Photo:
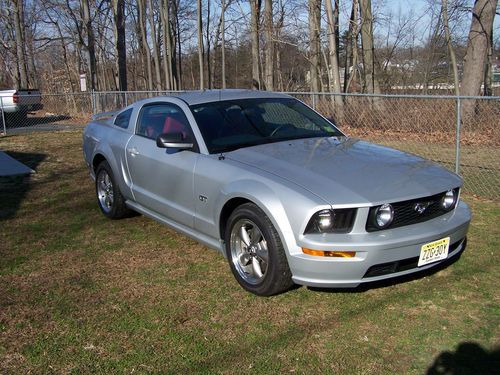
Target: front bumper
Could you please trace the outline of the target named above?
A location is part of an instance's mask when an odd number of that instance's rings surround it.
[[[425,222],[392,229],[368,233],[354,233],[342,235],[329,234],[325,235],[302,236],[298,242],[298,248],[289,254],[289,262],[293,281],[298,284],[317,287],[356,287],[362,283],[383,280],[429,269],[443,263],[446,259],[418,268],[414,262],[415,258],[419,256],[422,245],[446,237],[450,237],[449,259],[460,253],[465,247],[465,239],[471,219],[471,213],[469,207],[461,200],[455,210],[442,216]],[[296,251],[302,247],[320,250],[343,251],[355,251],[357,255],[353,258],[333,258],[312,256]]]

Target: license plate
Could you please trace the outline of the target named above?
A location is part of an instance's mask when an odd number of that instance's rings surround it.
[[[442,239],[425,244],[422,246],[418,263],[418,267],[432,263],[441,260],[446,259],[448,255],[449,246],[450,240],[450,236]]]

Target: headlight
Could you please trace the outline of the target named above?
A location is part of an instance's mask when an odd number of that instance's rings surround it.
[[[391,204],[384,204],[382,205],[376,209],[375,216],[375,223],[377,227],[381,229],[387,227],[392,223],[394,216],[394,210]]]
[[[322,210],[313,215],[306,227],[304,234],[313,233],[349,233],[352,229],[357,209],[355,208],[349,208],[347,209],[336,209],[332,210],[328,209]]]
[[[458,189],[453,189],[455,190],[450,190],[446,192],[443,196],[441,200],[441,207],[445,210],[450,210],[454,207],[457,200],[458,193]]]

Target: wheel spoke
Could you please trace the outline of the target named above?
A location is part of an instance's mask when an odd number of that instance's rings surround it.
[[[261,278],[263,275],[260,263],[256,257],[252,257],[252,267],[254,275],[258,277],[259,278]]]
[[[249,235],[251,243],[254,244],[256,244],[261,240],[262,236],[262,235],[258,227],[254,226],[250,231]]]
[[[99,185],[100,187],[103,191],[106,190],[106,185],[103,178],[102,177],[99,181]]]
[[[230,240],[231,256],[232,263],[240,277],[246,282],[253,285],[261,283],[267,272],[269,265],[269,255],[266,241],[261,229],[254,222],[247,218],[242,218],[235,223],[232,227]]]
[[[268,259],[268,252],[267,248],[260,246],[258,246],[256,253],[257,257],[263,260],[267,265]]]
[[[244,225],[242,225],[240,230],[240,234],[239,234],[241,239],[246,246],[250,246],[251,242],[249,235]]]
[[[249,254],[245,252],[242,252],[239,256],[239,261],[242,266],[247,266],[250,264],[251,260],[251,258]]]

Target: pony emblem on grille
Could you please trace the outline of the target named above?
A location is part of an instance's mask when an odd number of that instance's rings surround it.
[[[414,205],[414,211],[421,215],[424,213],[431,203],[432,202],[419,202]]]

